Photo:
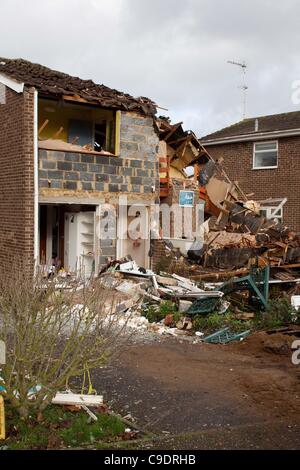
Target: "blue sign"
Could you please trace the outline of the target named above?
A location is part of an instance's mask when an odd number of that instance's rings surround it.
[[[194,191],[186,191],[182,190],[184,191],[180,191],[179,196],[179,205],[182,207],[193,207],[194,205]]]

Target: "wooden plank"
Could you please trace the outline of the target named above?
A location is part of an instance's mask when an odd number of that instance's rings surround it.
[[[216,280],[229,278],[240,275],[244,275],[249,273],[249,269],[245,268],[242,268],[237,270],[233,271],[215,272],[207,273],[197,275],[193,275],[192,274],[191,279],[196,281],[209,280]]]
[[[53,139],[57,139],[62,132],[63,132],[64,128],[61,126],[58,131],[54,134]]]
[[[77,95],[63,95],[63,100],[67,101],[83,103],[93,105],[97,105],[95,106],[101,107],[100,103],[97,101],[91,100],[87,100]]]
[[[74,405],[83,406],[81,405],[90,406],[98,406],[103,404],[103,396],[99,395],[84,395],[69,393],[64,393],[58,392],[52,400],[52,404],[69,405]]]
[[[180,122],[178,123],[173,125],[173,127],[167,135],[163,140],[167,141],[174,133],[183,123],[184,122]]]
[[[115,155],[120,155],[120,138],[121,120],[121,111],[117,111],[116,113],[115,130]]]
[[[283,265],[275,266],[271,266],[271,268],[288,269],[296,268],[300,268],[300,263],[296,263],[294,264]]]
[[[46,119],[39,129],[38,132],[39,136],[48,124],[49,123],[49,119]]]

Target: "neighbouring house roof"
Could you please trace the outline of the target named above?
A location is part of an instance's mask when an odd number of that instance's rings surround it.
[[[44,96],[59,97],[68,97],[74,96],[80,99],[84,102],[94,103],[106,108],[117,109],[140,112],[146,115],[155,115],[156,111],[156,104],[151,100],[145,97],[135,98],[128,94],[110,88],[104,85],[95,84],[92,80],[84,80],[78,77],[74,77],[69,75],[29,61],[21,59],[8,59],[0,57],[0,73],[25,85],[34,87]]]
[[[281,135],[294,135],[300,133],[300,111],[299,111],[285,113],[265,116],[260,116],[252,118],[248,118],[203,137],[199,140],[202,144],[207,145],[236,141],[249,140],[254,140],[258,137],[266,137],[268,134],[276,136],[276,134]]]

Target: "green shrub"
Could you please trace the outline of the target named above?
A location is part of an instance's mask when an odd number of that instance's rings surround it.
[[[167,315],[172,314],[174,315],[174,320],[175,322],[179,320],[182,316],[177,310],[176,304],[172,302],[167,300],[168,301],[162,301],[158,307],[158,305],[154,305],[144,304],[142,311],[142,315],[146,317],[147,318],[149,322],[159,322],[164,319]]]
[[[197,331],[215,331],[222,328],[225,324],[225,316],[217,313],[211,313],[213,314],[205,315],[206,316],[197,315],[193,317],[193,328]]]
[[[224,314],[214,313],[204,316],[196,315],[193,319],[193,326],[194,330],[199,331],[203,331],[209,333],[214,332],[226,327],[230,327],[233,332],[241,332],[249,329],[253,329],[254,323],[250,320],[246,321],[240,320],[235,317],[234,313],[228,311]]]
[[[296,311],[291,305],[289,297],[285,296],[275,300],[269,300],[267,311],[261,313],[261,319],[260,323],[261,327],[268,328],[274,328],[286,325],[293,322],[296,323],[300,323],[300,313]]]
[[[162,318],[169,314],[173,314],[178,311],[177,310],[176,304],[168,300],[161,302],[159,310],[161,315],[162,315]]]

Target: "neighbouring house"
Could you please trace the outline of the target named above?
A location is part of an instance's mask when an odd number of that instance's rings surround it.
[[[151,100],[143,97],[137,98],[93,82],[68,75],[25,60],[0,58],[0,259],[2,271],[8,269],[15,260],[22,260],[29,271],[35,262],[41,265],[54,264],[72,271],[82,269],[88,275],[99,270],[108,260],[125,256],[129,254],[142,266],[149,267],[150,229],[149,219],[152,205],[159,200],[159,134],[155,118],[156,106]],[[108,219],[112,207],[116,214],[115,238],[111,235],[102,240],[97,229],[103,210]],[[126,236],[127,226],[146,209],[146,219],[143,229],[147,231],[147,236],[135,241]],[[128,200],[129,206],[120,202],[120,196]]]
[[[300,111],[287,113],[251,118],[242,121],[201,138],[200,141],[214,160],[224,159],[223,166],[230,179],[237,182],[249,198],[260,202],[261,213],[268,218],[276,218],[296,231],[300,231],[300,209],[299,205],[300,191],[299,181],[300,167]]]

